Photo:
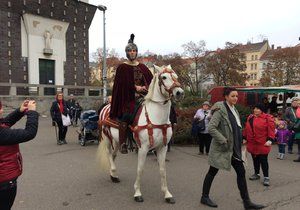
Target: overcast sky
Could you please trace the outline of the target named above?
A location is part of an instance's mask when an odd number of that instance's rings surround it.
[[[125,57],[124,49],[131,33],[135,33],[135,42],[138,46],[140,54],[149,51],[158,54],[166,54],[175,52],[179,53],[183,53],[182,44],[192,41],[197,42],[200,40],[204,40],[208,49],[213,50],[219,47],[222,48],[226,41],[245,43],[249,40],[255,42],[261,41],[261,35],[267,37],[270,45],[275,43],[275,46],[293,46],[299,43],[300,29],[300,0],[253,0],[249,1],[237,0],[186,0],[182,1],[176,0],[89,0],[90,4],[107,6],[106,17],[106,46],[110,49],[114,48],[120,56]],[[89,41],[90,53],[95,52],[96,49],[103,46],[103,13],[97,10],[89,30]]]

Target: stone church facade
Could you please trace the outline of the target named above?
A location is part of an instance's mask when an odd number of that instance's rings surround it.
[[[68,0],[0,0],[0,83],[17,83],[40,84],[67,85],[89,85],[89,48],[88,31],[97,8],[96,6],[88,4],[88,1]],[[5,94],[5,88],[1,87],[0,94]]]

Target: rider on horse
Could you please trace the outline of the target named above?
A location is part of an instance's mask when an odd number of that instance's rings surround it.
[[[147,94],[149,86],[153,77],[151,71],[143,64],[138,62],[137,59],[138,50],[137,45],[133,42],[134,38],[134,34],[131,34],[130,38],[126,47],[125,50],[128,60],[118,66],[115,77],[113,86],[111,107],[110,114],[110,118],[120,121],[119,132],[119,140],[121,147],[121,153],[125,154],[128,153],[126,144],[127,132],[128,125],[132,123],[135,112],[140,103],[142,98]]]

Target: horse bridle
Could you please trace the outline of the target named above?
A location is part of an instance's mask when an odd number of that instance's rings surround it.
[[[162,90],[162,86],[164,87],[165,91],[169,94],[169,98],[171,98],[173,94],[173,90],[177,87],[181,88],[181,84],[178,81],[173,75],[172,77],[172,73],[174,73],[175,72],[171,69],[169,69],[165,68],[162,72],[160,72],[158,76],[159,80],[159,88],[162,95],[163,95]],[[173,83],[170,88],[167,88],[163,81],[163,79],[161,77],[162,73],[163,74],[166,73],[170,74],[171,77],[173,81]]]

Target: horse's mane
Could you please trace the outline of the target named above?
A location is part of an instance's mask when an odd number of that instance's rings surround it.
[[[151,100],[153,96],[155,85],[157,82],[158,78],[158,74],[156,73],[155,73],[148,89],[148,93],[147,94],[144,98],[146,101],[149,100]]]

